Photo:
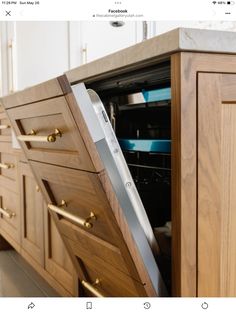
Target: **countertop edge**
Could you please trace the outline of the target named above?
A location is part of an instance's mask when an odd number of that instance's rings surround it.
[[[86,81],[92,78],[101,77],[115,71],[120,71],[128,67],[134,67],[141,63],[151,61],[163,57],[167,57],[176,52],[184,51],[210,53],[217,53],[236,54],[236,32],[212,30],[187,28],[177,28],[142,42],[116,52],[73,69],[65,72],[67,78],[71,84],[82,81],[86,79]]]

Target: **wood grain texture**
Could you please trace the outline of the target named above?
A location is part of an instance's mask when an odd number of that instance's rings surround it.
[[[67,105],[66,98],[63,96],[11,109],[7,110],[10,119],[15,132],[17,136],[30,133],[31,128],[37,132],[37,135],[41,135],[46,136],[53,133],[57,127],[62,133],[62,137],[58,137],[56,141],[52,143],[46,142],[19,142],[29,159],[56,164],[67,167],[76,168],[91,171],[95,171],[95,169],[82,138],[79,132],[72,115]]]
[[[223,217],[221,211],[221,179],[222,181],[221,172],[221,138],[222,126],[221,121],[222,117],[220,80],[221,74],[204,74],[200,73],[198,83],[198,118],[199,122],[198,127],[198,296],[220,296],[220,289],[221,271],[220,272],[221,239],[222,235],[221,230],[221,221]]]
[[[1,225],[0,227],[1,232],[0,230],[1,235],[12,247],[13,248],[20,254],[21,252],[21,248],[20,244],[17,240],[13,240],[15,239],[10,235],[9,234],[5,229],[1,229]]]
[[[19,186],[17,180],[13,180],[5,176],[0,175],[0,186],[6,189],[10,192],[11,191],[18,194],[19,192]]]
[[[19,195],[1,186],[0,187],[0,199],[1,203],[0,206],[7,209],[11,212],[15,214],[15,216],[11,218],[5,217],[1,214],[0,217],[0,226],[1,234],[3,230],[4,231],[16,242],[20,245],[20,212],[19,199]]]
[[[115,240],[116,245],[119,249],[130,277],[135,278],[142,283],[145,283],[145,290],[139,294],[143,296],[146,294],[153,296],[156,294],[153,288],[147,271],[144,266],[142,259],[136,247],[129,252],[130,247],[134,246],[135,242],[132,238],[130,231],[126,227],[125,238],[120,229],[120,221],[123,218],[117,220],[109,205],[106,194],[98,176],[95,180],[95,174],[88,174],[74,170],[75,175],[74,180],[70,174],[73,170],[67,167],[79,168],[85,170],[93,171],[95,170],[84,166],[76,158],[82,156],[83,150],[75,149],[75,159],[73,163],[68,160],[63,160],[63,148],[57,147],[48,153],[49,148],[36,146],[31,143],[26,145],[22,145],[42,191],[46,200],[53,203],[58,203],[60,198],[65,194],[70,198],[69,203],[71,202],[73,206],[68,210],[72,210],[74,205],[84,211],[93,206],[98,212],[98,225],[96,236],[105,237],[107,227],[110,234],[109,242]],[[74,107],[77,107],[71,95],[67,95],[67,98],[59,97],[7,110],[8,115],[17,134],[25,133],[36,124],[36,128],[41,126],[40,132],[45,125],[45,130],[57,120],[56,114],[61,114],[68,129],[68,133],[74,141],[78,141],[80,134],[87,145],[84,151],[88,150],[89,155],[83,157],[85,163],[92,159],[96,164],[97,169],[101,170],[101,163],[96,152],[93,144],[80,112]],[[103,232],[99,234],[100,219],[106,216],[106,227]],[[79,264],[76,260],[72,258],[80,276],[85,277],[84,272],[80,270]],[[56,226],[60,229],[59,216],[52,214]],[[65,167],[59,167],[55,170],[52,165],[46,165],[46,163],[55,164]],[[102,206],[95,199],[99,196]],[[102,214],[99,218],[99,208],[103,210]],[[137,272],[136,264],[142,265]],[[32,160],[43,161],[42,165]],[[74,113],[76,116],[76,126],[73,118]],[[65,143],[66,146],[70,142],[69,137]],[[127,245],[127,237],[129,240],[129,249]],[[118,213],[122,217],[122,209]],[[114,193],[110,187],[110,194]],[[142,268],[142,275],[140,278],[140,272]],[[59,155],[57,155],[58,150],[61,150]],[[94,204],[89,205],[89,200]],[[83,134],[79,133],[81,128]],[[63,124],[61,127],[63,133]],[[45,171],[45,167],[49,168]]]
[[[60,219],[60,229],[63,235],[75,242],[74,246],[77,252],[77,256],[82,257],[85,255],[89,258],[93,260],[94,265],[100,266],[103,260],[109,264],[114,266],[112,267],[127,274],[129,274],[129,270],[127,269],[126,265],[119,248],[109,243],[80,228],[76,225],[72,223],[65,219]]]
[[[172,78],[173,115],[172,120],[172,134],[174,141],[172,148],[173,158],[172,156],[173,172],[172,185],[174,181],[172,200],[173,233],[175,237],[173,249],[174,269],[174,274],[173,294],[177,296],[196,296],[198,292],[200,276],[198,279],[198,256],[197,251],[198,233],[198,223],[197,216],[198,212],[197,203],[197,173],[198,169],[197,158],[197,111],[197,76],[199,72],[203,72],[236,73],[236,61],[235,56],[231,55],[183,52],[173,57]],[[110,189],[109,183],[104,172],[99,176],[115,214],[116,220],[125,240],[124,248],[127,245],[130,254],[135,262],[138,272],[143,279],[140,281],[144,282],[146,274],[135,247],[132,247],[133,241],[125,221],[122,217],[122,211],[117,204],[114,194]],[[221,91],[224,95],[224,101],[233,103],[235,90],[229,86],[234,86],[234,81],[227,76],[220,82],[226,87]],[[106,68],[102,74],[97,73],[97,79],[115,72],[128,71],[133,66],[144,66],[145,62],[126,63],[127,67],[119,68],[116,63],[110,69]],[[229,112],[233,118],[233,112],[226,110],[224,114],[225,121],[230,119]],[[148,295],[152,295],[153,291],[152,287],[146,285]],[[225,161],[234,160],[228,151],[228,158],[225,154]],[[229,294],[233,291],[234,287],[227,282]],[[89,78],[93,76],[85,71],[83,76]],[[224,278],[229,277],[228,272],[224,270]],[[78,71],[72,80],[78,80]],[[69,103],[74,102],[66,96]],[[153,58],[148,61],[157,62]],[[234,132],[225,129],[224,132]],[[226,264],[231,265],[233,260]],[[88,151],[92,150],[86,145]],[[226,241],[224,237],[220,240]],[[226,214],[224,219],[228,219]]]
[[[4,152],[1,152],[0,155],[0,161],[2,164],[11,166],[11,167],[7,169],[1,168],[0,171],[0,175],[4,177],[8,178],[14,181],[18,180],[17,179],[17,162],[18,160],[14,154],[8,154]]]
[[[83,250],[81,251],[76,242],[68,238],[68,242],[75,255],[79,257],[82,261],[82,264],[85,270],[86,281],[87,281],[93,284],[98,278],[101,281],[97,288],[102,290],[106,296],[113,297],[124,297],[146,296],[144,288],[142,284],[116,268],[111,265],[108,260],[103,259],[98,261],[98,260],[91,258],[91,254]]]
[[[197,195],[196,186],[197,177],[196,156],[197,151],[196,146],[197,128],[196,109],[196,86],[197,70],[198,62],[194,68],[192,61],[193,54],[182,53],[172,56],[172,64],[173,64],[171,81],[172,91],[172,143],[172,214],[173,242],[172,251],[173,265],[172,270],[173,290],[172,292],[174,296],[196,296],[197,273],[196,240],[197,225],[196,212]]]
[[[45,268],[52,278],[67,290],[69,294],[74,296],[78,296],[78,288],[76,284],[77,280],[77,274],[71,260],[70,256],[67,251],[64,241],[63,241],[56,225],[53,219],[49,213],[46,204],[44,210],[44,222],[45,234],[44,238],[45,244]]]
[[[43,192],[47,193],[47,204],[53,203],[54,204],[60,206],[62,200],[66,201],[67,206],[62,207],[68,212],[79,217],[84,218],[89,217],[90,213],[93,211],[97,218],[96,220],[92,221],[93,225],[89,232],[113,244],[117,244],[117,239],[112,222],[112,213],[109,213],[110,209],[109,203],[107,201],[103,190],[101,189],[99,180],[97,174],[89,173],[84,171],[80,171],[65,168],[31,161],[30,163],[34,170],[35,175],[41,179],[39,183]]]
[[[74,284],[73,293],[67,290],[66,284],[63,283],[65,282],[60,281],[55,278],[55,274],[53,273],[48,272],[46,269],[41,267],[30,254],[21,247],[19,254],[35,269],[35,271],[39,273],[41,277],[43,277],[45,281],[47,281],[49,285],[55,289],[60,296],[65,297],[73,297],[78,295],[74,292],[78,290]]]
[[[15,154],[15,151],[12,146],[12,143],[10,142],[6,143],[8,142],[1,142],[0,140],[0,152],[7,153],[5,154],[10,154],[16,156],[18,156],[16,152]]]
[[[0,103],[2,103],[3,107],[7,108],[11,108],[38,101],[45,99],[48,99],[56,96],[60,96],[64,94],[59,83],[57,79],[53,79],[48,81],[47,81],[32,87],[26,88],[26,89],[4,97],[0,99]]]
[[[178,105],[180,102],[179,112],[173,111],[176,117],[172,116],[172,124],[174,120],[176,129],[172,127],[172,137],[176,134],[180,134],[181,141],[174,143],[172,150],[172,155],[173,169],[172,173],[179,182],[179,199],[178,203],[172,202],[172,214],[175,210],[180,221],[176,226],[173,222],[173,230],[180,228],[179,239],[179,265],[180,281],[177,281],[178,285],[177,290],[172,292],[175,295],[190,296],[196,296],[197,284],[197,263],[196,246],[197,240],[196,236],[197,220],[197,210],[196,205],[197,201],[196,190],[196,173],[197,169],[196,160],[197,149],[196,144],[196,101],[197,97],[196,86],[197,71],[231,71],[235,66],[235,60],[233,56],[186,53],[181,53],[179,72],[181,77],[180,92],[181,96],[179,102],[174,102]],[[173,190],[174,195],[177,188],[174,185]],[[173,161],[175,153],[178,159]],[[177,171],[179,171],[179,178],[176,177]]]
[[[94,171],[94,168],[83,166],[78,160],[86,149],[76,149],[76,145],[73,145],[75,154],[75,158],[74,163],[69,160],[63,160],[63,154],[66,150],[65,147],[57,147],[48,154],[50,148],[44,145],[41,146],[32,142],[27,144],[22,145],[42,191],[46,200],[50,202],[58,204],[64,193],[69,198],[68,203],[73,205],[67,209],[73,211],[73,208],[80,208],[82,213],[86,210],[93,208],[98,211],[98,219],[96,235],[102,237],[106,236],[106,227],[110,233],[109,241],[115,241],[118,245],[119,250],[130,278],[140,278],[137,272],[133,259],[128,249],[113,213],[111,210],[98,176],[96,179],[95,174],[82,172],[70,169],[68,167],[79,168],[85,170]],[[87,129],[80,112],[76,108],[76,104],[71,94],[65,97],[58,97],[7,110],[8,115],[13,124],[16,134],[24,134],[35,125],[42,133],[42,129],[45,133],[48,127],[54,125],[55,120],[64,133],[69,135],[76,142],[82,130],[82,139],[86,143],[89,154],[83,157],[84,163],[93,161],[96,165],[96,171],[103,169]],[[72,258],[80,278],[86,278],[85,273],[81,271],[80,262],[76,262],[76,257]],[[60,218],[53,212],[51,217],[60,231]],[[56,250],[56,246],[52,244],[48,244],[48,253],[49,259],[53,253],[52,249]],[[99,228],[102,227],[103,215],[105,218],[106,224],[102,232],[99,233]],[[52,165],[46,165],[45,162],[59,165],[65,167],[57,167],[56,171]],[[142,287],[139,294],[143,296],[147,293]],[[64,145],[70,145],[70,138],[67,137]],[[57,271],[54,264],[50,272]],[[105,248],[109,247],[109,245],[103,245],[103,251],[106,252]],[[44,163],[40,164],[32,160],[44,161]],[[73,117],[74,113],[76,117],[76,126]],[[75,234],[68,233],[72,238]],[[58,256],[55,250],[54,257]],[[68,132],[64,131],[66,125]],[[74,171],[75,175],[69,175]],[[137,260],[142,257],[136,256]],[[74,253],[70,252],[71,257]],[[150,281],[150,278],[144,278]],[[60,154],[56,155],[60,150]],[[99,200],[95,199],[99,196]],[[100,215],[99,210],[102,210]],[[100,243],[103,243],[101,238]],[[43,170],[47,168],[46,172]]]
[[[8,128],[6,129],[1,129],[0,132],[0,141],[3,142],[11,142],[12,138],[11,140],[11,127],[9,119],[8,119],[6,114],[5,112],[1,112],[0,115],[0,126],[8,126]]]
[[[198,81],[198,92],[199,96],[198,113],[199,119],[198,134],[198,270],[199,274],[198,285],[198,296],[227,297],[232,297],[236,296],[236,276],[235,267],[236,259],[235,232],[236,218],[235,208],[236,204],[235,192],[236,184],[235,173],[236,165],[236,148],[235,144],[236,124],[236,75],[200,73]]]
[[[171,254],[172,258],[172,296],[180,296],[181,287],[182,279],[181,281],[182,268],[181,257],[182,253],[181,248],[181,179],[181,58],[180,54],[175,54],[171,56],[171,138],[172,142],[171,151],[171,166],[172,170],[171,183],[172,187],[171,191],[172,211],[171,209],[172,232],[172,241],[171,239],[172,250]]]
[[[107,259],[106,257],[110,249],[110,262],[116,258],[113,252],[117,252],[120,257],[120,263],[118,260],[114,262],[114,266],[126,272],[133,278],[139,281],[139,276],[134,265],[118,226],[114,219],[114,215],[106,198],[106,196],[97,174],[49,165],[30,161],[32,167],[37,178],[40,178],[39,183],[46,200],[49,203],[59,204],[65,195],[69,206],[64,208],[72,213],[81,217],[87,217],[92,209],[97,217],[97,221],[92,221],[94,227],[90,229],[84,229],[85,235],[83,232],[83,227],[77,226],[71,222],[63,223],[64,218],[60,224],[60,218],[56,216],[55,220],[61,233],[66,235],[69,239],[80,241],[79,247],[87,241],[87,250],[92,255],[95,253],[93,248],[95,239],[100,245],[101,251],[97,250],[97,254],[98,258]],[[83,277],[83,272],[79,272]],[[92,237],[93,233],[96,237]],[[87,237],[84,236],[88,233]]]
[[[178,142],[173,144],[172,152],[173,156],[172,158],[173,166],[172,173],[179,184],[179,188],[173,187],[172,197],[174,197],[172,204],[172,212],[176,211],[179,221],[176,227],[173,222],[173,230],[179,230],[178,242],[179,252],[177,258],[180,264],[175,271],[179,271],[180,277],[173,294],[179,296],[197,296],[198,279],[197,266],[198,263],[197,258],[197,186],[197,124],[197,72],[221,72],[230,74],[236,71],[236,60],[235,56],[229,55],[181,52],[180,55],[180,64],[179,68],[181,81],[180,86],[180,90],[179,103],[175,101],[174,115],[172,118],[172,129],[174,121],[175,128],[172,131],[172,136],[176,136],[175,131],[180,135]],[[176,155],[177,160],[173,162],[174,155]],[[177,190],[179,189],[178,195],[174,196]],[[176,107],[180,110],[175,111]],[[174,203],[177,199],[177,204]]]
[[[50,242],[47,242],[48,238],[44,237],[44,225],[48,226],[47,218],[43,219],[43,212],[45,207],[41,193],[36,187],[36,183],[24,156],[22,150],[17,149],[13,149],[11,141],[7,142],[0,135],[0,150],[1,162],[6,163],[14,163],[15,167],[11,169],[1,169],[0,184],[4,189],[2,193],[5,200],[6,196],[5,190],[13,198],[12,205],[16,202],[20,207],[19,213],[20,223],[12,232],[12,226],[5,222],[0,222],[0,232],[2,235],[0,239],[0,249],[15,248],[20,255],[24,257],[27,261],[61,296],[78,296],[78,282],[76,273],[69,256],[59,235],[57,229],[53,228],[49,230],[51,235]],[[52,248],[52,253],[49,260],[45,247],[48,248],[49,244]],[[0,112],[0,119],[5,123],[3,119],[6,119],[6,112]],[[17,238],[14,234],[17,233]],[[21,160],[25,162],[19,162]]]
[[[42,196],[39,190],[28,165],[24,163],[19,163],[19,176],[18,178],[20,186],[20,195],[21,217],[21,244],[23,249],[28,252],[35,261],[44,267],[44,235],[43,208],[44,204]]]

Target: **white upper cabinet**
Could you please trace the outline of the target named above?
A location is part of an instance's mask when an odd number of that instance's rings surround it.
[[[2,85],[3,95],[34,85],[54,77],[61,75],[66,71],[70,69],[104,56],[137,43],[143,40],[144,33],[143,28],[144,23],[135,21],[137,22],[126,21],[117,27],[116,23],[106,21],[96,22],[89,21],[71,22],[62,21],[58,22],[49,22],[41,21],[25,22],[19,21],[17,22],[0,22],[0,26],[2,78]]]
[[[236,30],[236,22],[188,21],[150,21],[146,22],[138,21],[125,21],[116,27],[117,22],[101,21],[80,21],[68,22],[64,21],[54,22],[37,21],[33,22],[0,22],[0,49],[1,59],[0,70],[1,74],[0,85],[0,94],[5,94],[26,88],[62,74],[66,71],[70,69],[102,57],[106,55],[135,44],[141,41],[177,27],[185,27],[212,28],[226,30]]]
[[[69,43],[68,22],[9,22],[7,25],[7,34],[8,64],[9,68],[8,75],[13,76],[9,84],[11,90],[20,90],[24,88],[41,82],[56,76],[60,75],[65,71],[69,69]]]
[[[20,89],[27,87],[25,86],[33,85],[62,74],[65,71],[69,69],[69,49],[68,45],[69,41],[68,26],[68,22],[29,22],[16,22],[15,47],[16,68],[17,76],[17,88]]]
[[[121,22],[111,22],[105,21],[95,22],[87,21],[85,22],[81,22],[81,31],[82,53],[82,63],[86,63],[104,56],[127,47],[133,45],[142,40],[142,22],[133,22],[129,21]]]

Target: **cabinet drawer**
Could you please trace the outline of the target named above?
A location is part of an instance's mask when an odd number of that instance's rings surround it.
[[[14,155],[2,152],[0,154],[0,175],[4,177],[8,178],[12,180],[16,180],[16,176],[17,160],[15,156]]]
[[[34,171],[39,179],[40,177],[41,188],[47,198],[47,202],[52,204],[63,211],[62,215],[58,214],[59,218],[65,218],[69,221],[74,223],[77,227],[110,243],[115,244],[116,240],[114,233],[114,228],[111,222],[111,218],[113,214],[101,185],[97,174],[45,164],[43,164],[36,162],[31,162]],[[90,225],[90,229],[77,221],[80,220],[87,221]],[[63,206],[60,206],[63,199],[67,203]],[[89,218],[92,212],[96,217],[89,219]],[[67,213],[72,215],[71,219],[67,217]]]
[[[3,152],[0,153],[0,181],[0,186],[1,186],[13,192],[18,193],[18,181],[16,180],[17,176],[17,165],[18,167],[17,157],[13,154],[11,153],[13,149],[5,147]],[[9,146],[12,144],[8,143],[4,143],[4,144],[9,144],[5,146]],[[0,143],[0,147],[2,143]]]
[[[20,141],[23,148],[29,159],[63,166],[91,171],[95,171],[94,167],[83,140],[71,113],[64,96],[50,99],[8,110],[9,116],[13,124],[17,136]],[[35,133],[27,137],[24,136]]]
[[[63,79],[63,76],[62,76],[55,79],[51,79],[45,82],[39,84],[35,86],[32,86],[20,91],[8,95],[1,99],[1,101],[5,108],[10,109],[8,108],[13,108],[18,106],[22,106],[22,105],[31,103],[45,99],[54,98],[52,97],[60,96],[64,94],[59,81]],[[0,112],[2,111],[3,107],[3,106],[0,106]]]
[[[21,217],[21,244],[23,249],[38,263],[44,266],[44,234],[43,215],[44,203],[41,194],[28,165],[24,163],[19,163],[19,177],[18,177],[20,188],[20,195]]]
[[[104,261],[123,272],[129,275],[129,270],[128,270],[119,248],[83,230],[74,224],[73,224],[65,219],[60,219],[60,230],[62,234],[73,241],[73,246],[71,246],[73,253],[82,258],[82,257],[89,256],[89,258],[93,260],[94,266],[98,267]]]
[[[10,142],[11,140],[11,129],[10,122],[5,113],[6,112],[0,112],[0,141],[5,142]]]
[[[0,187],[0,212],[1,210],[0,217],[0,229],[4,230],[12,238],[18,243],[20,242],[20,213],[19,198],[18,194],[15,193],[9,190],[2,187]]]
[[[78,293],[77,288],[75,283],[78,279],[74,277],[76,273],[67,250],[65,246],[61,236],[51,216],[48,211],[45,205],[44,212],[44,228],[45,232],[44,236],[45,254],[45,268],[50,275],[72,295],[77,297]]]
[[[77,257],[81,266],[84,271],[84,279],[80,278],[80,282],[83,284],[92,286],[99,291],[101,295],[113,297],[119,297],[124,296],[128,297],[135,296],[145,296],[143,285],[139,282],[130,277],[104,261],[102,261],[98,264],[94,262],[93,256],[91,254],[87,254],[81,253],[75,242],[69,239],[68,238],[68,243],[73,249],[74,253]],[[86,287],[84,287],[84,291],[85,295],[96,296],[95,294],[90,292],[90,290]],[[99,282],[98,284],[94,284],[98,278]]]

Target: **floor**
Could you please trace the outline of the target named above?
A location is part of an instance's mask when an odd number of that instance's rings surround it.
[[[33,268],[14,250],[9,250],[5,251],[0,251],[0,297],[55,297],[59,296],[47,283],[39,274],[35,272]]]

